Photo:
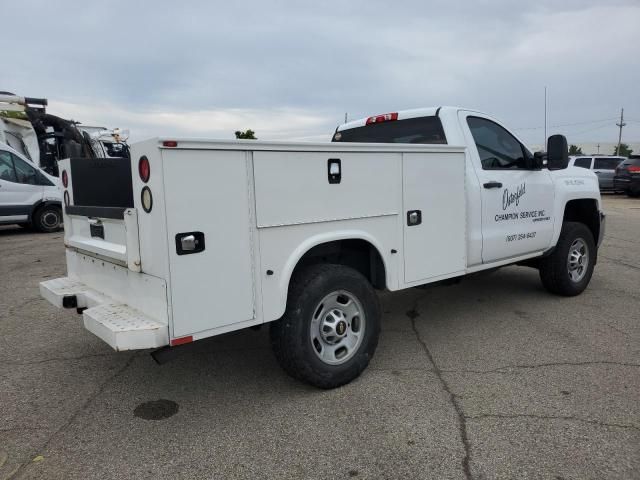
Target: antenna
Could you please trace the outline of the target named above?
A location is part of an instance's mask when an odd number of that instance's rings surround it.
[[[544,90],[544,134],[543,145],[546,145],[547,139],[547,88],[545,85]]]

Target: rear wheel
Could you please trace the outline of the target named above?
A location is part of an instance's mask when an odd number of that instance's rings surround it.
[[[63,222],[61,208],[55,205],[46,205],[39,208],[35,213],[33,217],[33,225],[39,232],[49,233],[57,231],[61,228]]]
[[[540,261],[540,277],[544,287],[552,293],[565,296],[574,296],[580,294],[588,285],[592,275],[596,259],[596,246],[591,232],[584,224],[575,222],[565,222],[555,249],[552,254]]]
[[[376,349],[380,327],[380,310],[377,296],[372,286],[364,276],[355,270],[341,265],[322,264],[308,267],[295,274],[291,281],[285,315],[279,320],[271,324],[271,343],[278,362],[289,375],[306,383],[322,388],[334,388],[345,384],[358,377],[367,366]]]

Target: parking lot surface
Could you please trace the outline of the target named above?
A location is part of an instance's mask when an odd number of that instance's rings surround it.
[[[39,297],[38,282],[65,274],[62,234],[40,235],[9,226],[0,228],[0,479],[318,478],[475,478],[620,479],[640,478],[640,201],[620,196],[604,196],[608,230],[590,288],[579,297],[557,298],[543,291],[536,270],[512,266],[447,287],[432,287],[382,295],[383,329],[375,358],[359,380],[331,392],[314,389],[288,378],[277,365],[268,345],[268,329],[241,331],[198,342],[173,361],[158,367],[146,352],[115,352],[87,331],[74,311],[59,311]],[[144,403],[158,400],[174,402],[165,419],[146,420],[155,413]]]

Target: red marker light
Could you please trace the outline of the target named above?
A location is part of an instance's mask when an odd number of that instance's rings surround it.
[[[397,111],[392,113],[388,113],[367,118],[366,123],[366,125],[377,123],[380,123],[388,121],[394,121],[398,119],[398,115]]]
[[[141,156],[139,160],[138,168],[139,170],[139,175],[141,179],[144,183],[147,183],[150,177],[150,164],[148,158],[145,156]]]
[[[173,140],[166,140],[162,143],[164,147],[174,148],[177,147],[178,143],[177,141]]]
[[[628,171],[631,173],[640,173],[640,166],[638,166],[632,165],[628,167]]]
[[[171,346],[176,346],[185,344],[190,343],[194,340],[192,336],[187,336],[185,337],[177,338],[170,341]]]
[[[63,187],[66,188],[68,187],[68,175],[66,170],[63,170],[61,176]]]

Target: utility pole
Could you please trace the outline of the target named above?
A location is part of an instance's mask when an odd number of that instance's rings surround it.
[[[621,111],[620,122],[615,124],[619,127],[619,135],[618,146],[616,152],[617,155],[620,155],[621,140],[622,128],[627,124],[623,122],[625,121],[624,120],[623,113],[624,115],[624,110],[622,107]]]
[[[544,134],[543,145],[546,145],[547,139],[547,88],[545,85],[544,90]]]
[[[597,153],[599,156],[600,152],[600,145],[598,142],[597,147]]]
[[[348,119],[348,112],[345,112],[344,121],[344,123],[347,123]]]

